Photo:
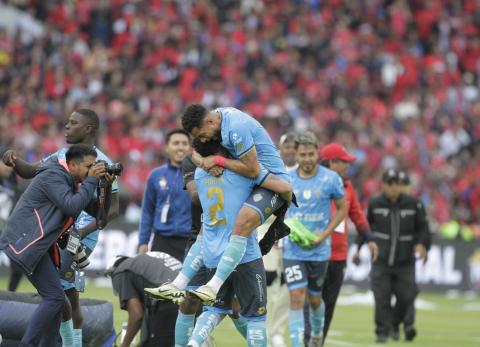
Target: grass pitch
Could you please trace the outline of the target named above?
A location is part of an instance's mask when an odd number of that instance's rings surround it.
[[[406,342],[402,340],[398,342],[388,341],[388,345],[396,346],[443,347],[480,347],[480,296],[458,296],[450,299],[444,294],[434,294],[420,293],[419,300],[421,308],[417,309],[416,325],[418,332],[417,338],[412,342]],[[354,347],[375,347],[380,345],[374,343],[373,307],[368,295],[356,294],[343,290],[340,302],[337,306],[329,335],[325,346]],[[80,297],[112,301],[114,306],[114,324],[117,331],[121,330],[121,324],[127,320],[126,312],[119,309],[118,298],[114,296],[111,287],[102,287],[89,283],[86,291]],[[214,334],[218,346],[232,347],[247,346],[230,321],[226,318],[216,330]],[[33,291],[32,287],[27,280],[22,279],[19,291]],[[0,283],[0,289],[6,289],[6,278],[1,278]]]

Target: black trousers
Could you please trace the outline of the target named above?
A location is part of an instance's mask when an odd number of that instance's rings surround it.
[[[376,335],[385,337],[389,335],[392,329],[394,322],[393,310],[391,306],[391,297],[395,294],[398,309],[397,313],[398,317],[405,317],[407,309],[413,305],[417,292],[417,287],[415,281],[415,264],[403,266],[391,267],[373,264],[371,272],[371,285],[375,300],[375,313]]]
[[[12,261],[10,263],[10,273],[8,285],[8,290],[13,292],[16,291],[19,285],[21,279],[23,275],[21,268]]]
[[[21,347],[48,347],[55,346],[59,338],[59,331],[62,314],[66,298],[62,287],[60,283],[60,277],[48,253],[46,252],[40,260],[32,274],[27,277],[34,287],[35,287],[42,298],[42,300],[32,315],[20,344]]]
[[[157,251],[166,253],[172,256],[181,261],[183,261],[185,254],[185,249],[187,244],[188,238],[178,237],[168,237],[162,236],[157,233],[155,233],[151,249],[151,251]]]
[[[171,302],[154,300],[147,298],[145,300],[145,309],[144,318],[142,322],[141,337],[141,346],[144,347],[173,347],[175,344],[175,326],[179,307]]]
[[[414,326],[415,316],[415,310],[414,301],[406,310],[404,316],[401,316],[402,312],[398,304],[396,303],[393,309],[393,328],[398,330],[401,323],[403,323],[403,325],[404,329],[409,327],[413,327]],[[416,294],[418,295],[419,291],[417,286]]]
[[[326,338],[333,315],[337,299],[341,289],[343,283],[346,266],[346,261],[330,261],[328,266],[327,273],[324,284],[322,292],[322,299],[325,305],[324,325],[323,332],[324,338]]]

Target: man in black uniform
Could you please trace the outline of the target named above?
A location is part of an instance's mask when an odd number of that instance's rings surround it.
[[[149,252],[139,254],[133,258],[127,257],[119,257],[114,263],[112,267],[107,270],[107,274],[111,276],[112,284],[115,294],[119,296],[121,310],[128,310],[128,322],[126,334],[120,347],[128,347],[141,327],[141,347],[163,346],[167,347],[174,346],[174,338],[175,322],[177,315],[177,308],[175,304],[167,301],[162,302],[148,298],[144,294],[144,288],[157,286],[176,277],[182,266],[181,262],[175,258],[163,252]]]
[[[368,208],[367,217],[375,238],[379,251],[378,259],[373,263],[370,276],[372,289],[375,300],[375,318],[377,342],[386,342],[388,337],[392,333],[393,323],[393,315],[391,305],[391,296],[395,295],[398,305],[398,317],[404,317],[406,309],[413,304],[417,291],[415,280],[415,252],[421,259],[426,259],[430,238],[423,204],[413,197],[400,192],[398,172],[390,168],[382,175],[383,187],[383,194],[371,199]],[[412,321],[410,326],[405,326],[405,335],[407,340],[411,340],[417,335]]]
[[[393,309],[393,325],[392,338],[395,340],[399,340],[399,327],[402,322],[404,327],[405,333],[405,339],[411,341],[416,335],[416,329],[414,328],[415,306],[413,301],[410,306],[406,308],[404,316],[401,316],[402,312],[398,304],[395,305]],[[403,171],[398,171],[399,183],[399,188],[401,193],[412,196],[412,189],[410,179],[407,173]],[[430,245],[429,243],[425,246],[428,252]],[[422,203],[422,209],[426,216],[426,213],[425,209]],[[416,293],[418,296],[419,291],[417,286]],[[424,259],[425,263],[427,259],[427,255]],[[430,232],[428,228],[428,230],[430,236]],[[418,200],[420,203],[422,202]]]

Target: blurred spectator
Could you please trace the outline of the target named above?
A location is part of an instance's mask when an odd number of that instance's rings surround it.
[[[101,146],[126,168],[122,182],[128,189],[132,203],[140,204],[146,179],[150,170],[166,159],[163,151],[165,130],[178,126],[178,116],[187,103],[200,102],[207,106],[234,106],[250,112],[267,128],[274,139],[289,130],[314,130],[323,143],[342,142],[360,159],[350,170],[355,173],[353,184],[361,189],[360,199],[364,205],[381,184],[377,173],[389,168],[403,166],[412,176],[414,194],[423,199],[436,223],[440,224],[455,218],[458,206],[467,209],[466,223],[480,223],[480,189],[476,180],[479,169],[480,102],[478,98],[480,62],[480,6],[474,1],[318,1],[262,0],[224,1],[86,0],[65,2],[5,1],[23,10],[23,25],[11,25],[5,30],[0,29],[0,128],[7,129],[32,162],[49,152],[50,143],[63,141],[60,131],[61,116],[86,103],[97,112],[110,131],[101,138]]]

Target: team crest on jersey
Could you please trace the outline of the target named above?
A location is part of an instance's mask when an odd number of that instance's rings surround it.
[[[267,207],[264,209],[264,211],[266,214],[270,214],[271,212],[271,208]]]
[[[305,190],[303,193],[303,195],[304,199],[309,200],[312,196],[312,191],[310,190]]]
[[[69,280],[73,278],[73,271],[67,271],[64,275],[65,279]]]
[[[263,197],[261,193],[256,193],[258,194],[254,194],[253,199],[254,202],[258,202],[262,200],[263,198]]]
[[[165,177],[162,177],[159,181],[159,185],[161,189],[166,189],[167,187],[167,181]]]

